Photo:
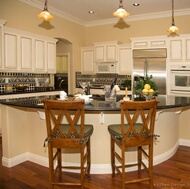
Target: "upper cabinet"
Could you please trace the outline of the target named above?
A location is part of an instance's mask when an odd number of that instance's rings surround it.
[[[27,72],[32,70],[33,57],[32,56],[33,49],[32,49],[33,47],[32,42],[33,44],[32,38],[27,36],[20,36],[20,64],[19,70],[25,71]]]
[[[10,31],[4,31],[3,37],[4,41],[3,47],[4,51],[2,52],[4,52],[2,68],[5,70],[12,71],[16,70],[18,66],[18,52],[19,54],[18,45],[18,37],[14,32]]]
[[[134,38],[130,38],[130,39],[132,43],[131,45],[132,49],[139,49],[154,48],[165,48],[163,47],[167,48],[167,37],[165,36],[154,36],[152,37],[146,37]]]
[[[30,33],[10,28],[4,27],[2,36],[3,36],[3,50],[2,67],[1,68],[5,71],[20,72],[43,73],[56,73],[56,44],[57,40],[51,38]]]
[[[100,42],[94,43],[94,49],[95,53],[94,58],[95,58],[95,62],[116,62],[117,60],[117,52],[118,42],[116,41],[112,41],[110,42]]]
[[[94,47],[85,47],[81,48],[81,69],[83,74],[93,74],[95,72],[94,69]]]
[[[176,37],[169,39],[169,48],[168,46],[169,52],[169,59],[171,63],[174,62],[174,63],[183,62],[183,63],[186,62],[190,62],[190,35],[181,35],[180,37]]]
[[[118,48],[118,64],[119,74],[129,74],[129,75],[131,74],[132,66],[132,56],[131,45],[129,44],[121,44],[123,45],[119,45]]]

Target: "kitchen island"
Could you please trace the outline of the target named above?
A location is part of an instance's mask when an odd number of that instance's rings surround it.
[[[41,165],[48,166],[48,151],[47,147],[43,147],[44,141],[46,137],[46,128],[45,117],[42,100],[44,98],[53,99],[57,99],[57,96],[53,95],[47,95],[45,96],[40,96],[10,99],[5,99],[1,101],[1,118],[3,150],[2,164],[7,167],[11,167],[27,160],[37,163]],[[158,98],[159,101],[157,111],[155,126],[155,134],[160,135],[155,142],[154,149],[154,165],[158,164],[168,159],[175,153],[179,145],[189,145],[190,141],[190,115],[189,117],[190,98],[188,97],[171,96],[159,95]],[[111,173],[110,154],[110,137],[107,128],[109,124],[119,123],[120,119],[120,102],[108,104],[104,101],[102,97],[95,95],[91,104],[85,105],[85,123],[94,124],[94,130],[91,141],[91,153],[92,157],[91,160],[92,164],[91,169],[91,173],[96,174],[102,174]],[[63,158],[67,164],[79,164],[78,154],[76,154],[71,158],[69,155]],[[127,162],[135,162],[136,158],[135,154],[132,150],[131,153],[127,158]]]

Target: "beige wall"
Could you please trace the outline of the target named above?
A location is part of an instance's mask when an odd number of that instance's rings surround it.
[[[119,25],[116,21],[115,25],[107,25],[96,27],[91,27],[87,28],[85,45],[89,46],[93,44],[93,42],[110,41],[118,41],[122,43],[130,43],[130,38],[133,37],[138,37],[155,36],[164,35],[168,35],[167,29],[171,26],[171,18],[159,18],[161,19],[143,20],[139,21],[127,22],[127,18],[124,23],[120,23]],[[183,34],[190,33],[190,15],[186,16],[183,16],[175,17],[175,20],[176,24],[180,31],[179,34]]]
[[[85,46],[91,45],[95,42],[104,41],[111,41],[115,40],[119,41],[123,43],[130,43],[130,37],[155,36],[156,35],[168,35],[167,30],[171,24],[171,18],[164,18],[149,20],[128,22],[126,18],[126,24],[118,23],[100,26],[86,28],[82,26],[68,21],[54,15],[54,19],[49,22],[45,22],[45,25],[42,24],[42,20],[40,20],[37,16],[41,10],[38,9],[23,3],[18,0],[0,0],[0,19],[3,19],[7,21],[6,26],[15,28],[39,34],[49,36],[55,38],[62,38],[67,40],[72,43],[71,67],[71,88],[74,89],[75,85],[75,71],[80,71],[81,68],[80,63],[80,59],[81,55],[80,51],[80,47]],[[190,33],[190,15],[188,16],[181,16],[175,17],[175,21],[180,30],[180,34]],[[43,26],[46,28],[41,27]]]

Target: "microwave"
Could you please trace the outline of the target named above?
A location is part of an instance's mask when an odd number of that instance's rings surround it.
[[[96,73],[116,73],[117,72],[116,65],[115,63],[96,63]]]

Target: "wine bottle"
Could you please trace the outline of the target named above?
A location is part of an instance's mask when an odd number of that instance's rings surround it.
[[[110,94],[112,90],[116,84],[117,80],[117,76],[112,83],[110,87]]]

